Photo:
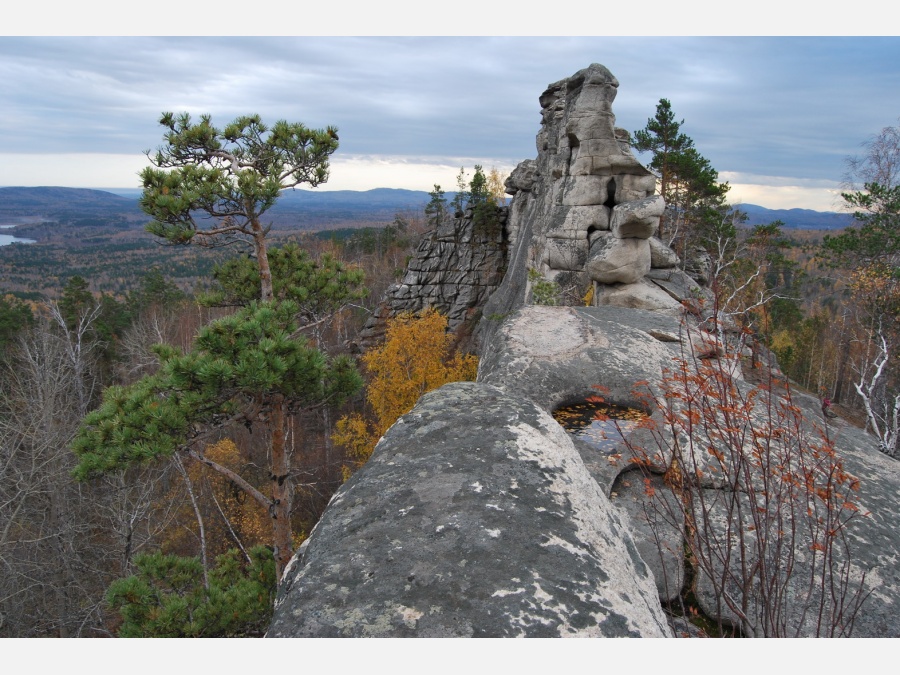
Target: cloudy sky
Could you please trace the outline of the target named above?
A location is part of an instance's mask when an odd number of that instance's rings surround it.
[[[835,209],[846,156],[861,152],[860,144],[886,126],[900,124],[900,37],[471,37],[160,37],[6,37],[0,37],[0,186],[137,187],[137,173],[147,162],[142,152],[161,143],[160,111],[211,113],[215,122],[224,123],[241,114],[257,112],[270,122],[282,118],[315,127],[336,125],[340,134],[340,150],[333,156],[331,179],[322,189],[365,189],[388,187],[429,190],[435,182],[452,190],[459,167],[477,164],[509,171],[521,160],[536,157],[535,138],[540,122],[538,98],[546,86],[596,61],[608,67],[621,82],[614,108],[618,125],[632,132],[644,126],[662,96],[669,99],[684,131],[732,187],[730,200],[776,208]]]

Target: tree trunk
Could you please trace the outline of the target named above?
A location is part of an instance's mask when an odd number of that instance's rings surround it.
[[[261,302],[270,302],[274,299],[274,295],[272,277],[267,254],[266,232],[259,222],[258,218],[254,216],[251,220],[255,253],[260,274],[261,298]]]
[[[284,402],[283,397],[277,396],[274,401],[271,415],[272,429],[272,455],[271,460],[272,504],[270,508],[273,530],[274,555],[276,571],[276,578],[280,581],[283,573],[292,556],[293,548],[292,528],[290,519],[291,507],[290,456],[285,444],[286,432]]]
[[[203,570],[204,588],[209,589],[209,570],[204,519],[198,505],[193,489],[192,481],[183,464],[179,455],[175,454],[174,459],[177,468],[183,479],[193,508],[198,525],[200,541],[201,561]]]

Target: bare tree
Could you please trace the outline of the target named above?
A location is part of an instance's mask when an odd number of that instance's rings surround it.
[[[854,568],[848,545],[848,532],[861,513],[853,500],[860,481],[847,472],[828,437],[807,422],[793,399],[788,384],[771,378],[762,387],[753,387],[735,377],[731,353],[704,359],[689,346],[664,378],[661,391],[647,393],[647,403],[661,419],[644,424],[646,446],[625,440],[645,471],[647,506],[656,524],[664,523],[681,534],[692,585],[690,589],[720,631],[732,627],[747,637],[849,636],[865,598],[864,575]],[[654,474],[662,475],[662,486]]]
[[[890,188],[900,184],[900,125],[885,127],[875,136],[860,144],[865,152],[861,155],[856,155],[846,158],[843,185],[847,190],[852,191],[860,189],[862,185],[874,183]]]
[[[52,306],[31,331],[24,332],[12,353],[7,355],[0,391],[0,621],[0,635],[14,637],[53,636],[68,637],[105,634],[104,595],[109,582],[126,573],[132,555],[152,541],[168,517],[152,509],[162,471],[141,470],[140,479],[129,485],[113,478],[87,488],[75,483],[71,475],[76,460],[69,446],[80,419],[80,411],[89,399],[94,378],[88,334],[96,313],[89,311],[73,330],[60,327],[58,310]]]
[[[877,437],[881,451],[894,458],[898,458],[898,436],[900,436],[900,393],[886,391],[885,382],[886,378],[886,368],[892,359],[891,346],[882,331],[873,342],[877,350],[873,357],[862,363],[858,382],[853,385],[862,399],[866,414],[868,427]],[[896,353],[892,356],[896,360]]]

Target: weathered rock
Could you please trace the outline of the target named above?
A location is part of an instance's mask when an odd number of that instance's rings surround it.
[[[412,259],[401,283],[391,286],[380,306],[367,322],[360,334],[359,349],[366,349],[382,339],[388,319],[402,313],[414,313],[428,307],[433,307],[448,317],[449,328],[454,331],[482,306],[493,291],[498,287],[506,269],[506,248],[504,222],[507,216],[507,207],[500,207],[495,220],[486,227],[475,222],[471,209],[465,218],[449,219],[442,223],[423,240]]]
[[[532,189],[537,178],[536,174],[537,168],[535,160],[523,160],[513,171],[507,179],[504,184],[507,193],[513,195],[519,191],[528,191]]]
[[[610,176],[592,175],[573,175],[568,178],[563,195],[563,201],[564,205],[577,206],[602,205],[609,200],[608,187],[611,180]]]
[[[587,238],[579,240],[547,238],[546,243],[546,262],[555,270],[561,270],[576,271],[584,269],[588,253],[588,243]]]
[[[520,269],[537,271],[546,280],[558,279],[559,272],[584,273],[600,285],[634,284],[647,274],[654,260],[659,267],[673,267],[672,253],[654,244],[652,253],[649,245],[606,243],[612,220],[616,239],[623,241],[638,237],[647,240],[656,230],[664,205],[660,197],[653,197],[655,177],[632,156],[627,132],[616,128],[612,108],[619,82],[604,66],[595,64],[549,86],[540,97],[542,123],[536,140],[538,158],[517,168],[507,187],[513,196],[508,224],[509,260],[506,277],[485,305],[483,317],[503,315],[527,302],[529,285],[520,275]],[[598,288],[596,293],[610,301],[634,305],[632,296]],[[496,323],[485,318],[475,332],[480,345],[489,340]],[[580,304],[583,292],[571,295],[571,304]],[[591,254],[582,258],[585,240]],[[561,244],[559,240],[569,240],[578,244]]]
[[[601,233],[593,241],[584,267],[590,278],[601,284],[634,284],[651,270],[651,257],[649,244],[646,240],[632,238],[622,239],[610,233]]]
[[[546,236],[550,238],[562,238],[588,242],[591,232],[609,230],[610,209],[602,205],[590,205],[588,206],[560,206],[555,209],[547,226]]]
[[[607,400],[621,405],[641,407],[642,403],[634,397],[635,383],[639,381],[658,381],[664,368],[670,365],[673,353],[670,348],[641,329],[617,321],[618,312],[608,312],[606,308],[529,306],[511,315],[500,327],[481,359],[477,381],[505,388],[535,402],[548,411],[564,404],[596,393],[596,384],[605,387]],[[634,310],[635,314],[648,320],[648,327],[662,325],[677,331],[678,321]]]
[[[697,281],[679,269],[652,269],[646,276],[648,280],[668,294],[674,300],[679,303],[691,300],[705,299],[711,302],[712,297],[709,290],[699,285]]]
[[[661,196],[657,196],[621,203],[614,207],[610,223],[610,229],[614,235],[620,238],[631,238],[648,239],[655,233],[659,225],[659,220],[665,209],[665,203]]]
[[[664,291],[650,282],[645,277],[632,284],[626,284],[598,285],[595,291],[593,305],[598,306],[616,306],[626,308],[667,312],[675,316],[680,316],[682,309],[681,304]]]
[[[705,249],[697,247],[692,251],[685,263],[684,271],[699,284],[704,286],[708,284],[712,270],[712,260],[710,255]]]
[[[568,436],[546,412],[527,400],[484,384],[456,383],[424,396],[411,413],[401,418],[382,439],[366,466],[340,489],[312,533],[301,561],[296,558],[286,572],[268,636],[274,637],[409,636],[428,637],[583,636],[587,637],[666,636],[671,634],[657,599],[653,577],[642,561],[624,523],[584,467]]]
[[[667,269],[674,268],[678,263],[678,258],[675,252],[656,237],[650,237],[649,241],[651,253],[651,269]]]
[[[611,499],[614,505],[628,514],[638,552],[653,573],[660,599],[665,602],[674,601],[682,592],[685,581],[684,541],[682,536],[684,517],[671,491],[658,475],[646,480],[639,470],[621,472],[612,488]],[[648,495],[651,491],[653,495],[652,500]]]

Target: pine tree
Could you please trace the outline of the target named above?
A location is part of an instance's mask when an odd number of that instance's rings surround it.
[[[263,635],[270,621],[276,586],[275,568],[270,551],[262,546],[249,550],[250,562],[242,561],[236,549],[217,558],[215,567],[208,576],[208,584],[204,584],[204,572],[199,558],[156,553],[137,556],[135,560],[136,575],[112,582],[106,597],[108,605],[120,614],[123,621],[118,630],[118,637],[238,637]]]
[[[242,241],[251,243],[254,257],[230,262],[215,271],[219,287],[207,303],[239,305],[239,310],[202,328],[192,348],[184,353],[162,344],[154,348],[160,362],[159,370],[127,387],[109,387],[99,408],[86,416],[72,446],[80,461],[74,475],[82,480],[180,452],[226,476],[270,513],[276,573],[280,577],[293,552],[291,448],[285,443],[292,416],[297,412],[340,403],[361,388],[361,379],[350,357],[328,358],[303,335],[304,330],[323,321],[349,298],[361,296],[362,275],[327,256],[315,261],[294,245],[270,252],[261,215],[274,205],[282,189],[304,183],[315,186],[328,180],[328,157],[338,148],[336,129],[310,130],[298,123],[278,122],[270,129],[256,116],[241,117],[219,131],[205,115],[194,125],[188,114],[163,113],[160,123],[166,128],[165,141],[141,175],[144,189],[140,207],[154,219],[146,229],[173,244],[186,244],[198,238],[209,245]],[[203,454],[212,436],[233,425],[260,426],[269,433],[270,489],[264,493],[235,472]]]
[[[633,147],[640,152],[653,152],[649,166],[657,175],[659,182],[659,193],[665,199],[667,208],[660,224],[659,236],[668,238],[670,242],[680,236],[682,249],[685,241],[693,239],[695,243],[704,244],[702,237],[694,236],[696,232],[682,232],[683,229],[699,229],[718,218],[717,210],[724,205],[725,196],[729,188],[728,183],[718,183],[718,174],[709,161],[696,150],[693,140],[681,131],[684,120],[677,122],[669,100],[663,98],[659,101],[654,118],[648,118],[646,128],[634,132]]]
[[[160,360],[160,370],[127,387],[107,387],[100,407],[86,416],[72,446],[79,462],[74,475],[81,480],[180,453],[223,474],[270,513],[277,572],[279,576],[292,555],[293,535],[290,519],[292,494],[291,448],[285,445],[290,416],[300,410],[341,403],[361,387],[361,379],[350,357],[328,358],[304,339],[297,339],[299,305],[289,299],[278,303],[251,303],[230,316],[215,321],[202,328],[192,349],[186,353],[160,344],[154,348]],[[242,477],[204,454],[207,444],[219,430],[256,424],[266,427],[269,433],[271,487],[267,495]]]
[[[435,184],[433,190],[429,193],[430,199],[429,203],[425,206],[425,214],[428,223],[431,227],[436,228],[442,224],[446,210],[446,205],[447,201],[444,196],[444,192],[438,184]]]
[[[482,165],[475,165],[473,176],[469,184],[469,206],[475,207],[488,202],[491,197],[488,187],[487,178],[484,173]]]
[[[260,299],[265,302],[273,298],[266,239],[269,229],[261,220],[263,214],[275,204],[282,190],[304,184],[314,187],[328,180],[328,157],[338,148],[337,129],[312,130],[299,123],[280,121],[270,128],[256,115],[239,117],[221,130],[211,125],[211,117],[204,114],[196,124],[186,112],[176,116],[168,112],[161,115],[160,124],[167,129],[164,138],[165,144],[154,154],[146,153],[153,166],[145,168],[141,174],[143,192],[140,202],[141,208],[154,219],[146,229],[172,244],[188,244],[197,238],[207,245],[226,244],[241,241],[251,243],[260,273]]]

